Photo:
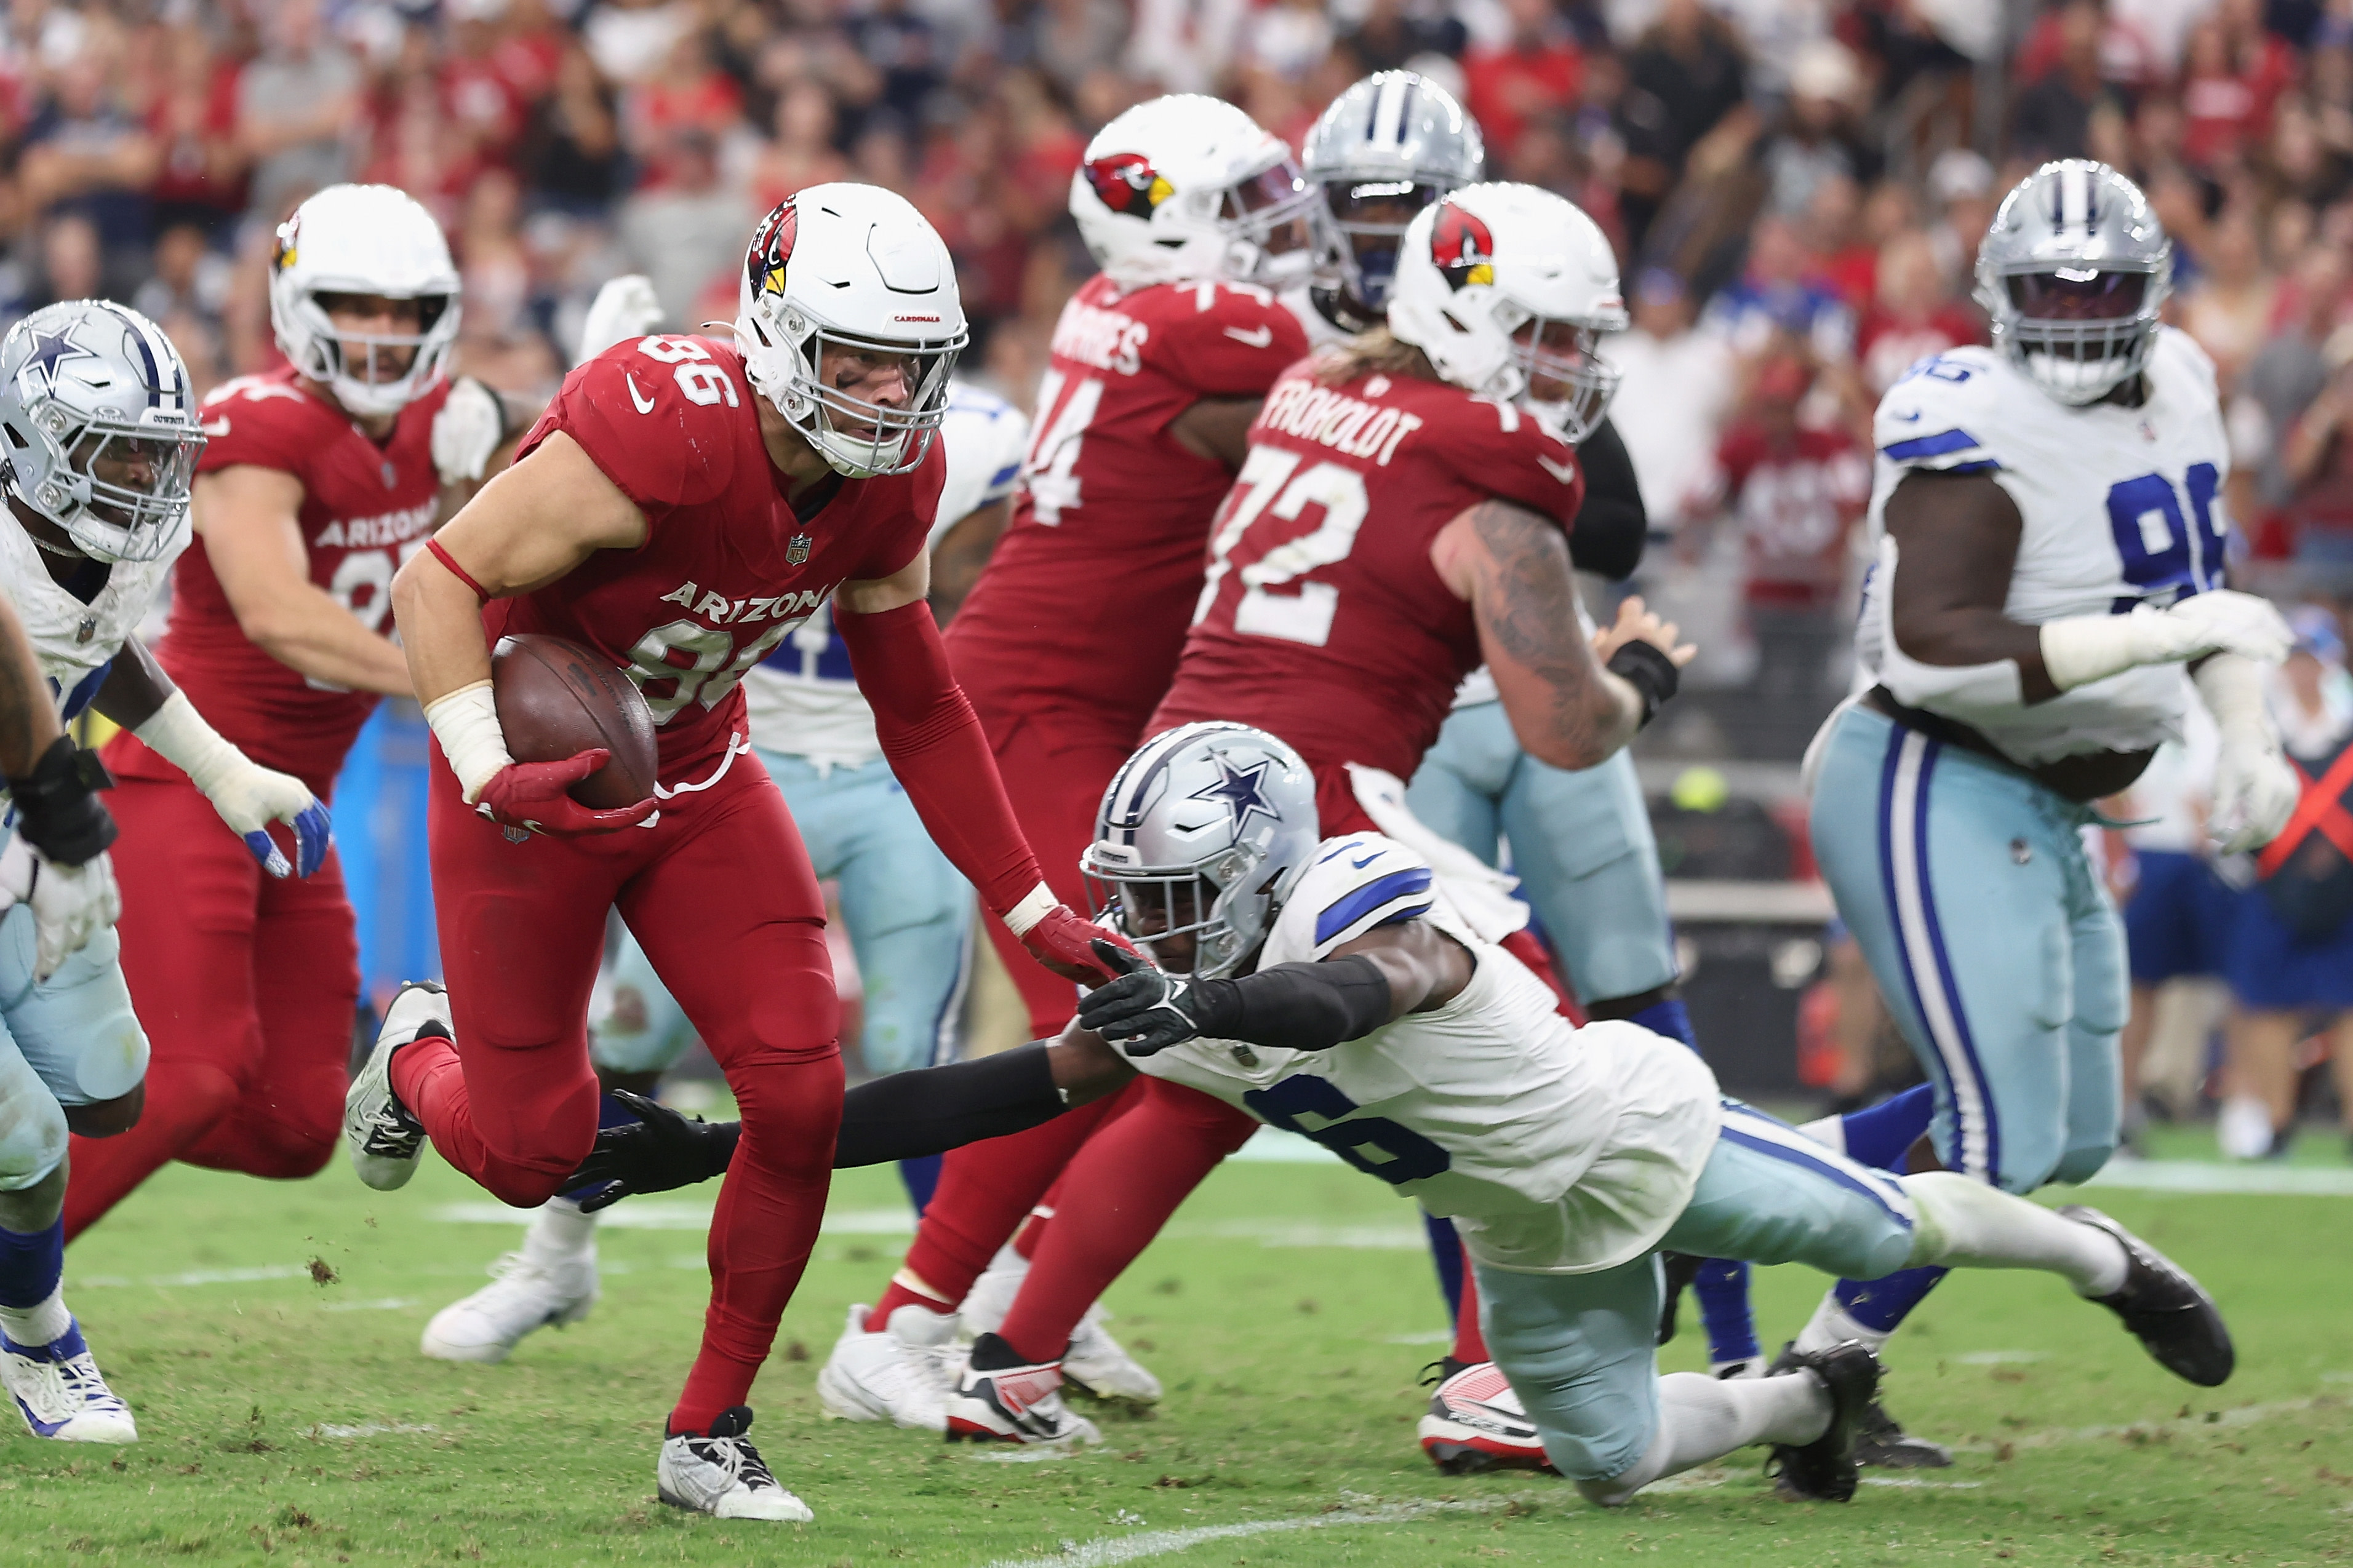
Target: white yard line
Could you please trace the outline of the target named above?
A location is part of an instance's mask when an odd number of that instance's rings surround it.
[[[1409,1522],[1440,1513],[1489,1513],[1504,1506],[1509,1500],[1494,1499],[1468,1503],[1432,1501],[1343,1509],[1317,1515],[1175,1530],[1152,1531],[1082,1542],[1064,1542],[1061,1552],[1047,1557],[997,1560],[986,1568],[1101,1568],[1178,1552],[1206,1542],[1296,1531]]]

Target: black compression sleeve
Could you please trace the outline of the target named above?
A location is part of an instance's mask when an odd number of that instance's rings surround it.
[[[1232,981],[1213,981],[1195,989],[1202,1033],[1211,1037],[1300,1051],[1322,1050],[1364,1036],[1390,1020],[1391,991],[1380,968],[1361,954],[1324,962],[1286,963]]]
[[[1639,564],[1647,539],[1647,516],[1630,455],[1615,427],[1606,417],[1577,450],[1588,488],[1570,532],[1569,546],[1574,565],[1615,581],[1630,577]]]
[[[1055,1085],[1045,1046],[1035,1044],[1014,1050],[944,1066],[894,1074],[858,1086],[846,1095],[834,1163],[837,1168],[870,1165],[938,1153],[977,1141],[1023,1131],[1058,1115],[1066,1105]]]

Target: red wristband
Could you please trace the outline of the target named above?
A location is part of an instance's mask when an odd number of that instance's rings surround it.
[[[445,568],[476,594],[480,601],[486,603],[493,596],[459,565],[437,538],[428,538],[425,547]]]

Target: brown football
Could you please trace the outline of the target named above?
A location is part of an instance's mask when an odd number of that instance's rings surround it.
[[[512,755],[520,763],[558,762],[596,747],[610,752],[608,763],[568,790],[573,799],[592,809],[613,809],[633,805],[654,795],[658,752],[651,713],[637,687],[619,670],[586,647],[564,638],[535,633],[501,637],[492,654],[492,685],[497,715]]]

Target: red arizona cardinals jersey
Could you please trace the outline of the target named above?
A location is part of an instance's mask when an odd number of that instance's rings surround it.
[[[1443,584],[1429,558],[1434,536],[1466,508],[1495,497],[1521,503],[1570,526],[1585,489],[1574,449],[1524,411],[1431,380],[1374,374],[1327,388],[1303,364],[1276,383],[1252,428],[1250,453],[1212,529],[1208,570],[1176,679],[1146,732],[1200,719],[1253,723],[1288,741],[1320,774],[1353,760],[1409,779],[1442,724],[1460,680],[1482,662],[1472,608]]]
[[[389,586],[398,565],[421,546],[435,526],[440,482],[430,452],[431,424],[448,395],[446,380],[404,408],[388,441],[375,443],[335,405],[302,389],[290,367],[227,382],[207,396],[201,408],[208,443],[199,463],[200,474],[248,465],[290,473],[304,488],[298,521],[311,579],[371,631],[392,630]],[[311,682],[246,638],[200,542],[179,558],[166,631],[153,650],[166,671],[214,726],[259,763],[296,774],[322,800],[377,697]],[[181,772],[126,735],[109,752],[110,763],[126,776],[179,779]]]
[[[1124,294],[1099,275],[1067,303],[1056,326],[1012,522],[976,586],[945,633],[955,671],[994,734],[1008,719],[1045,709],[1082,708],[1140,725],[1169,682],[1200,583],[1208,521],[1233,478],[1224,465],[1185,449],[1168,433],[1171,423],[1197,400],[1260,396],[1307,348],[1297,320],[1263,289],[1222,284],[1159,285]]]
[[[700,336],[669,335],[628,340],[576,368],[519,447],[519,458],[560,429],[648,516],[649,542],[636,551],[604,551],[546,588],[487,604],[483,617],[490,637],[536,631],[572,638],[607,657],[639,686],[653,713],[664,783],[697,778],[747,726],[740,680],[845,581],[887,578],[923,552],[945,470],[937,441],[913,473],[821,485],[797,516],[762,440],[754,393],[735,348]]]

